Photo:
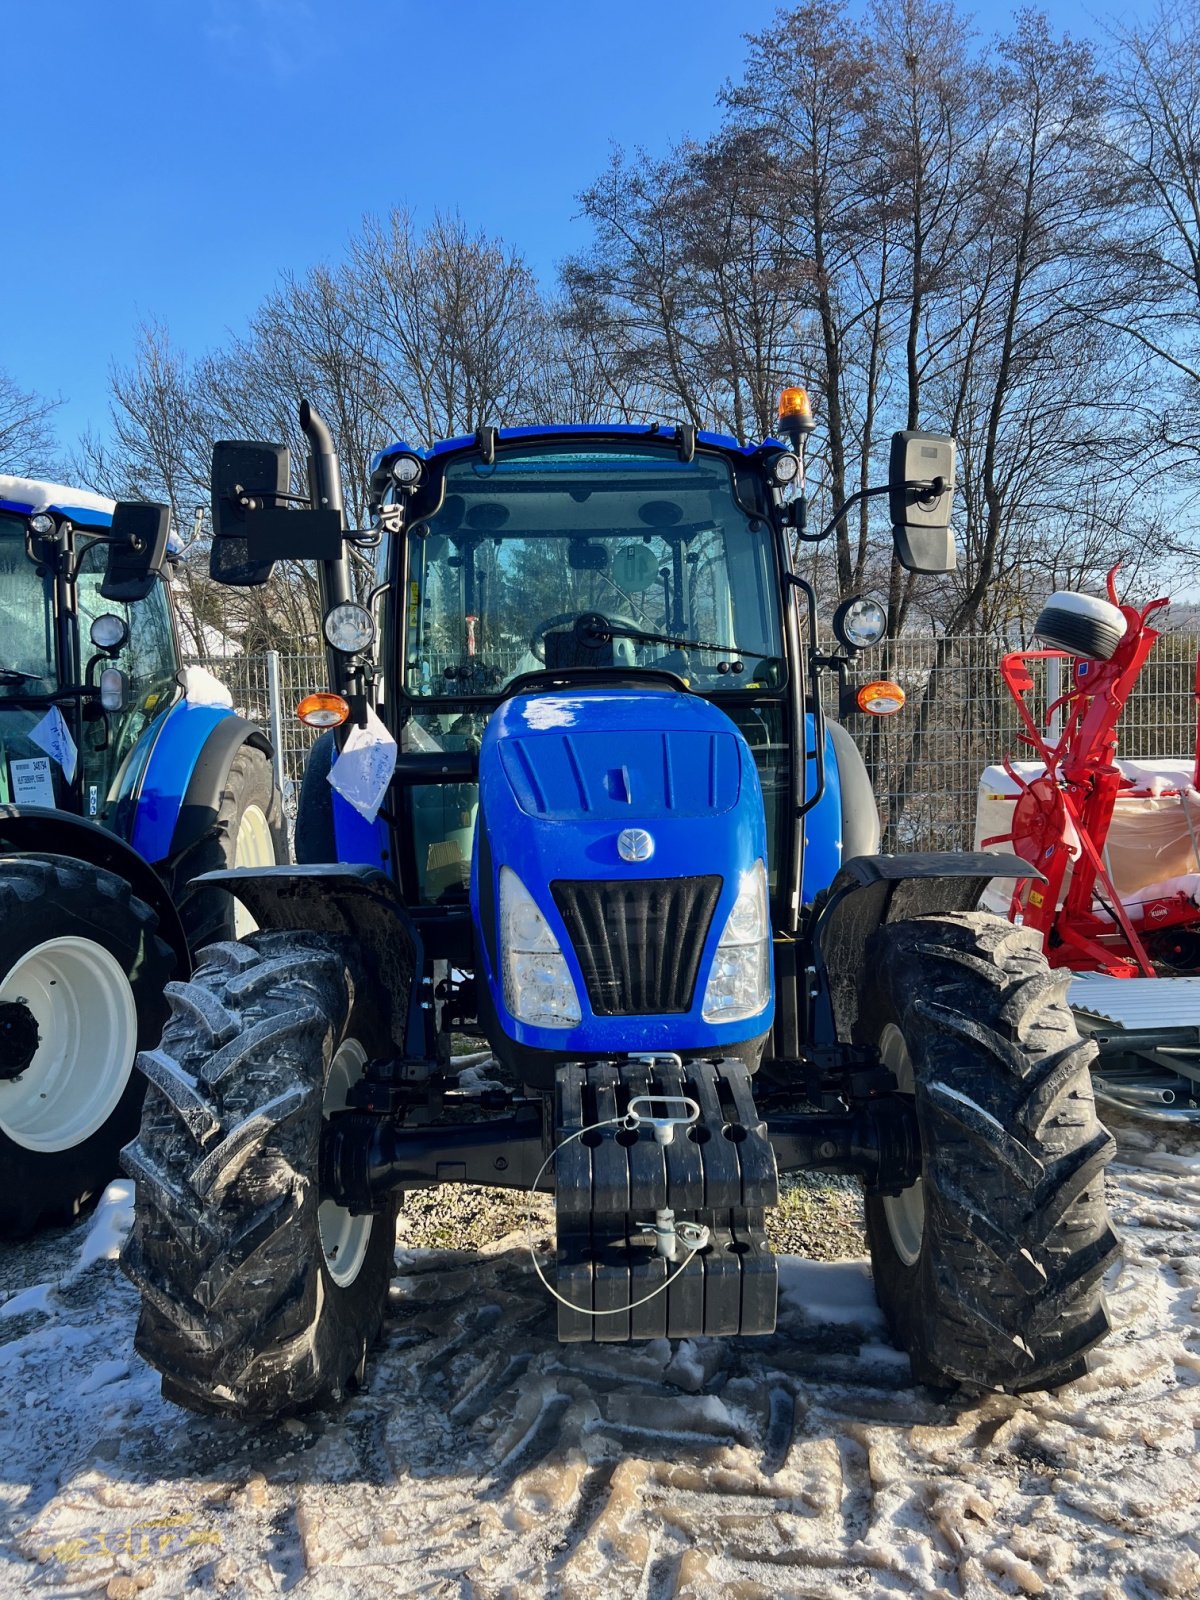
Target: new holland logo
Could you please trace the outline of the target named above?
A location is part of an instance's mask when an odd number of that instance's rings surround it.
[[[634,863],[646,861],[652,856],[654,849],[654,840],[647,830],[637,828],[630,828],[621,831],[618,837],[617,844],[618,853],[625,862]]]

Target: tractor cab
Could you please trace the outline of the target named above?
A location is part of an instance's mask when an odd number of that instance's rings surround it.
[[[773,869],[787,858],[778,797],[789,781],[783,750],[792,692],[783,622],[783,553],[772,534],[769,477],[731,441],[703,435],[687,460],[673,442],[636,430],[595,434],[555,431],[499,441],[491,466],[483,463],[473,440],[425,459],[415,494],[392,492],[388,509],[403,516],[403,529],[381,566],[380,580],[402,585],[407,604],[386,611],[380,653],[405,753],[478,756],[488,723],[500,705],[525,683],[535,691],[618,682],[658,700],[697,694],[719,705],[756,752],[769,810]],[[416,904],[444,905],[467,901],[478,798],[477,783],[408,787],[402,800],[411,823],[411,858],[403,864],[407,890]],[[380,468],[411,458],[384,451]]]
[[[91,492],[38,481],[0,477],[0,803],[50,808],[85,817],[127,838],[133,798],[152,742],[150,734],[184,693],[177,679],[180,662],[165,580],[166,507],[118,504]]]

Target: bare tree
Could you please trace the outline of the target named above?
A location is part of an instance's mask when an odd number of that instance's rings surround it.
[[[361,235],[351,243],[349,284],[355,316],[362,334],[362,365],[392,397],[387,411],[408,438],[421,442],[470,433],[483,423],[516,423],[525,419],[536,402],[536,379],[551,344],[548,317],[535,278],[521,256],[501,241],[470,230],[458,215],[438,215],[426,233],[418,235],[410,214],[396,209],[384,220],[366,218]]]
[[[56,436],[49,420],[62,401],[48,399],[32,391],[25,391],[7,374],[0,370],[0,471],[20,476],[39,478],[52,477],[58,470]]]
[[[1113,93],[1103,141],[1114,178],[1113,224],[1103,234],[1103,253],[1096,270],[1108,273],[1117,305],[1107,320],[1149,357],[1146,377],[1156,399],[1151,423],[1167,463],[1180,463],[1193,483],[1200,479],[1200,3],[1185,0],[1181,6],[1161,5],[1148,23],[1124,28],[1113,37],[1111,50]]]

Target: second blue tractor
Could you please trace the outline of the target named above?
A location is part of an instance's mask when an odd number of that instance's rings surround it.
[[[166,506],[114,502],[85,490],[0,475],[0,1234],[22,1234],[42,1220],[70,1218],[118,1172],[118,1152],[138,1128],[146,1078],[133,1070],[137,1051],[156,1047],[167,1012],[164,985],[190,976],[194,952],[215,939],[235,937],[254,925],[221,891],[191,885],[205,870],[268,865],[287,859],[279,792],[264,734],[232,711],[229,696],[211,676],[182,666],[169,588],[168,515]]]

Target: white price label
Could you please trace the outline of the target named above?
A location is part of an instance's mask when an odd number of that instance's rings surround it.
[[[373,710],[368,710],[366,726],[353,728],[328,775],[328,781],[338,794],[370,823],[374,821],[382,804],[395,769],[397,758],[397,744]]]
[[[21,760],[13,759],[10,763],[13,803],[54,808],[55,800],[52,774],[48,756]]]

